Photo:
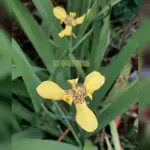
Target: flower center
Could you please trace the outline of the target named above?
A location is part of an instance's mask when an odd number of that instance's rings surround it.
[[[84,101],[84,99],[86,95],[86,89],[84,85],[83,86],[77,87],[74,86],[73,89],[69,90],[66,90],[65,92],[68,97],[68,99],[71,98],[74,104],[75,103],[81,103],[81,105]]]
[[[64,21],[65,24],[68,25],[72,25],[72,21],[74,20],[73,17],[69,16],[67,16]]]

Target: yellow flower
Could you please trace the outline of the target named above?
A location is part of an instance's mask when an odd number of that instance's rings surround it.
[[[57,6],[59,7],[55,7],[53,10],[54,16],[58,19],[59,19],[61,24],[64,23],[65,25],[65,29],[58,34],[61,38],[65,36],[72,36],[72,34],[75,38],[75,34],[73,33],[72,32],[72,27],[83,23],[86,15],[85,14],[80,17],[79,17],[75,19],[76,15],[76,13],[74,12],[70,12],[68,15],[64,8]]]
[[[103,85],[105,81],[105,77],[100,74],[99,72],[95,71],[93,71],[93,72],[86,76],[85,80],[83,85],[79,86],[77,86],[78,80],[78,78],[72,80],[68,80],[68,84],[69,82],[72,86],[72,89],[66,90],[61,89],[57,84],[51,81],[45,81],[40,84],[37,88],[37,91],[40,96],[46,99],[61,100],[65,101],[66,102],[70,105],[75,104],[76,110],[76,121],[80,126],[81,127],[88,132],[93,132],[98,127],[98,123],[97,119],[95,115],[88,107],[86,103],[85,99],[88,95],[92,100],[92,94],[97,90]]]

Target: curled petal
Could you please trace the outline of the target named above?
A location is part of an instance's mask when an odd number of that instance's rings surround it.
[[[72,34],[72,26],[66,25],[65,29],[60,32],[59,35],[62,39],[64,36],[71,36]]]
[[[57,6],[59,7],[55,7],[53,10],[54,16],[62,22],[64,21],[67,16],[67,14],[64,8]]]
[[[94,91],[99,89],[104,83],[105,81],[105,77],[98,72],[97,71],[93,71],[93,72],[87,75],[85,79],[84,84],[86,87],[87,92],[87,96],[89,96],[91,98]]]
[[[88,132],[92,132],[97,129],[98,125],[98,123],[97,119],[95,115],[87,106],[85,102],[84,103],[80,104],[82,103],[77,103],[75,104],[76,108],[76,120],[77,122],[80,126],[82,128],[86,131]]]
[[[41,83],[36,89],[39,95],[44,98],[47,99],[60,100],[64,99],[65,95],[65,94],[64,90],[60,88],[57,84],[51,81],[45,81]]]

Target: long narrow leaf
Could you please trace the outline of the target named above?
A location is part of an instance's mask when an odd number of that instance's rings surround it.
[[[12,42],[13,50],[10,49],[11,54],[13,58],[13,60],[14,60],[21,75],[27,88],[27,90],[31,98],[35,111],[37,112],[39,111],[41,106],[40,105],[40,104],[42,100],[39,95],[38,95],[36,91],[36,87],[39,85],[40,81],[37,76],[33,73],[32,68],[32,67],[29,63],[25,57],[25,56],[22,51],[18,44],[13,40]]]
[[[147,20],[143,26],[143,27],[138,30],[137,31],[128,41],[128,43],[122,48],[120,52],[105,69],[102,71],[105,77],[106,81],[104,85],[100,90],[99,93],[97,90],[97,92],[94,97],[95,97],[94,101],[92,103],[92,108],[97,108],[99,103],[106,94],[111,87],[113,83],[114,83],[116,79],[119,75],[124,67],[125,66],[132,55],[137,49],[141,49],[145,47],[145,46],[150,40],[150,34],[146,34],[149,32],[150,26],[150,20]]]
[[[150,84],[150,80],[146,80],[144,81],[140,81],[136,83],[123,94],[116,99],[118,100],[115,100],[102,112],[98,118],[99,124],[99,126],[97,130],[98,131],[102,129],[107,125],[113,120],[117,117],[121,115],[128,109],[138,102],[140,99],[144,99],[145,95],[149,95]]]
[[[16,18],[23,29],[27,35],[28,37],[31,41],[36,50],[43,61],[45,65],[49,70],[51,73],[53,69],[53,62],[54,56],[52,51],[53,51],[52,47],[53,47],[45,36],[37,22],[35,20],[29,12],[23,5],[20,0],[6,0],[5,3],[9,10],[13,11],[13,14],[15,14]]]
[[[61,150],[59,149],[66,150],[80,150],[82,149],[75,146],[68,144],[67,144],[60,142],[49,140],[37,140],[25,139],[23,140],[13,140],[12,143],[12,149],[15,150],[27,150],[25,149],[32,150],[48,150],[48,149],[52,150],[50,149],[55,150]]]

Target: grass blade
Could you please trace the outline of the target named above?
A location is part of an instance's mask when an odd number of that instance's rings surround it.
[[[58,150],[62,149],[67,150],[81,150],[81,149],[75,146],[68,144],[60,142],[49,140],[41,140],[27,139],[17,140],[18,139],[12,141],[12,149],[15,150],[27,150],[25,149],[32,150],[43,150],[43,149],[47,150],[49,149]]]
[[[118,133],[115,121],[112,121],[110,124],[110,128],[112,136],[113,142],[115,149],[116,150],[120,150],[120,146],[121,148],[120,143],[120,142]]]
[[[53,68],[53,62],[54,56],[52,50],[53,52],[53,46],[51,46],[49,41],[48,40],[45,36],[37,22],[36,22],[32,16],[28,11],[23,5],[20,0],[11,0],[13,1],[6,0],[6,5],[8,8],[8,9],[12,11],[19,23],[25,32],[35,48],[39,55],[50,72],[52,72]]]
[[[10,52],[12,56],[13,60],[14,60],[21,75],[27,88],[27,90],[31,98],[32,102],[33,105],[36,112],[39,112],[41,106],[40,105],[40,104],[42,100],[39,96],[36,91],[36,88],[40,82],[40,81],[34,73],[33,73],[31,65],[30,65],[25,56],[22,52],[22,51],[17,43],[13,40],[12,42],[13,50],[10,46]],[[9,45],[9,43],[6,44]]]
[[[150,84],[150,80],[146,80],[144,81],[140,81],[136,83],[135,83],[124,93],[116,99],[112,100],[113,102],[105,109],[101,113],[98,118],[99,124],[99,126],[97,130],[98,131],[102,129],[118,116],[122,115],[127,109],[131,107],[139,101],[139,99],[142,99],[142,101],[145,97],[145,95],[149,95]]]
[[[78,37],[82,37],[85,32],[92,21],[94,21],[95,17],[96,19],[97,12],[97,8],[100,6],[101,0],[95,0],[95,1],[91,9],[89,14],[88,15],[88,16],[84,22],[84,23],[81,27],[80,33]],[[101,11],[99,14],[101,15],[106,13],[109,9],[109,7],[107,4]],[[122,0],[114,0],[116,1],[112,1],[110,5],[113,7],[115,5],[121,1]]]
[[[97,108],[98,106],[99,101],[102,100],[115,81],[121,72],[124,67],[128,62],[128,61],[132,55],[137,49],[141,49],[145,47],[145,46],[150,40],[150,35],[146,33],[149,31],[150,24],[150,20],[147,20],[143,26],[143,27],[138,30],[128,42],[122,49],[120,52],[104,70],[102,70],[103,75],[104,74],[106,81],[104,85],[100,90],[99,92],[95,93],[94,97],[95,97],[94,101],[91,103],[91,107],[93,108]]]
[[[108,150],[113,150],[110,142],[107,135],[105,135],[106,145],[107,143]]]
[[[90,70],[95,69],[95,70],[99,70],[100,66],[104,56],[106,48],[107,48],[109,40],[109,28],[110,20],[109,22],[110,16],[107,16],[103,21],[103,25],[100,31],[99,32],[100,26],[100,21],[97,21],[96,24],[95,28],[96,32],[95,30],[96,33],[95,34],[97,39],[94,40],[96,41],[92,41],[95,43],[93,43],[93,47],[90,60],[91,60],[91,65]],[[96,59],[93,59],[94,58]]]

